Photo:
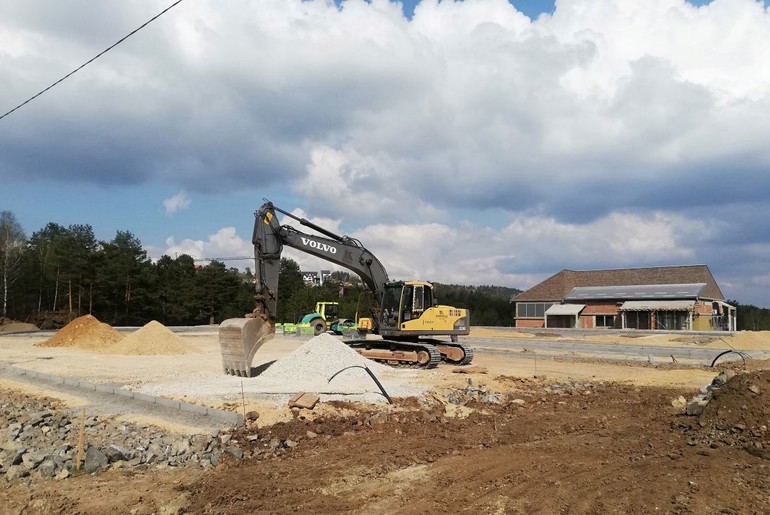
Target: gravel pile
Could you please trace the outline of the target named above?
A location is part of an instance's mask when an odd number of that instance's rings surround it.
[[[176,378],[167,382],[138,385],[131,388],[147,395],[192,399],[240,400],[242,391],[249,397],[270,397],[275,399],[276,405],[284,405],[293,394],[304,392],[319,394],[322,402],[333,400],[346,400],[355,402],[376,403],[387,402],[374,381],[361,366],[369,368],[383,385],[390,397],[421,396],[429,387],[422,379],[432,371],[395,369],[364,358],[336,337],[328,334],[322,334],[309,340],[302,346],[279,360],[260,366],[265,369],[252,378],[240,378],[219,373],[215,376],[201,376],[192,381],[187,381]],[[329,380],[336,372],[340,372],[333,380]]]
[[[367,367],[376,374],[382,374],[391,371],[390,368],[363,357],[338,339],[328,334],[322,334],[313,338],[290,354],[272,364],[268,369],[259,376],[260,380],[267,383],[278,382],[295,385],[303,385],[301,389],[320,392],[351,393],[365,391],[372,386],[372,379],[362,367]],[[331,382],[328,380],[340,372]]]

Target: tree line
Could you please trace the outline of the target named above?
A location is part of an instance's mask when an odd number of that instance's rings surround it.
[[[128,231],[118,231],[111,241],[98,241],[91,226],[75,224],[66,227],[52,222],[27,237],[11,212],[3,211],[0,215],[0,282],[2,301],[1,317],[33,323],[42,328],[58,328],[80,315],[90,314],[111,325],[143,325],[152,319],[168,325],[191,325],[204,324],[243,314],[253,309],[253,287],[249,285],[247,276],[218,262],[200,266],[188,254],[172,258],[166,255],[154,262],[149,259],[139,239]]]
[[[89,314],[110,325],[140,326],[154,319],[166,325],[196,325],[218,323],[227,318],[243,316],[254,309],[254,278],[248,266],[245,272],[217,261],[199,265],[190,255],[163,256],[155,262],[149,259],[138,238],[128,231],[118,231],[110,241],[98,241],[90,225],[62,225],[51,223],[27,237],[12,212],[1,211],[0,219],[0,317],[29,322],[45,329],[61,327],[76,317]],[[324,284],[317,286],[305,284],[298,263],[282,257],[276,318],[277,322],[294,322],[314,309],[317,301],[338,301],[340,317],[354,319],[358,315],[367,316],[373,300],[357,276],[344,272],[334,272]],[[472,326],[514,326],[514,304],[509,300],[521,290],[496,286],[469,286],[434,283],[437,300],[442,304],[470,309]],[[733,300],[727,302],[737,307],[739,330],[770,330],[770,309],[743,304]]]

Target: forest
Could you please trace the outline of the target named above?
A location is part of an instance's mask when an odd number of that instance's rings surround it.
[[[118,231],[111,241],[97,241],[91,225],[62,225],[50,223],[27,238],[12,212],[4,211],[0,213],[0,292],[2,296],[1,317],[32,323],[45,330],[61,327],[76,317],[89,314],[112,326],[141,326],[154,319],[168,326],[215,324],[227,318],[243,316],[254,309],[254,279],[251,269],[228,268],[221,262],[198,263],[190,255],[164,256],[154,262],[149,258],[139,239],[129,231]],[[313,311],[317,301],[338,301],[340,317],[355,319],[357,312],[365,317],[372,300],[366,293],[358,277],[344,272],[336,272],[322,285],[305,284],[297,262],[282,257],[276,322],[294,322],[303,315]],[[491,286],[468,286],[435,284],[436,296],[441,303],[470,309],[472,325],[509,326],[513,324],[513,305],[509,300],[520,290]]]

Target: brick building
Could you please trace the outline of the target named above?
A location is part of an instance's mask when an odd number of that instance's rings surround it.
[[[736,330],[736,309],[726,303],[723,295],[706,264],[677,266],[581,271],[563,270],[512,299],[516,306],[515,327],[599,329],[603,328],[663,330],[732,331]]]

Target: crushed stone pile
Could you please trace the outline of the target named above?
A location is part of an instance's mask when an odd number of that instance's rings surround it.
[[[259,365],[259,351],[256,356],[255,365],[259,372],[255,377],[243,378],[225,375],[219,367],[210,373],[196,377],[194,381],[172,378],[162,383],[137,384],[132,389],[144,394],[192,400],[208,399],[208,402],[220,402],[224,400],[239,402],[244,392],[247,397],[268,398],[275,401],[277,407],[285,404],[292,395],[305,392],[319,395],[322,402],[333,400],[370,403],[382,403],[387,402],[374,381],[362,367],[368,367],[381,383],[390,397],[420,397],[431,387],[421,379],[432,371],[402,370],[379,364],[363,357],[336,337],[328,334],[322,334],[309,340],[292,352],[273,362]],[[334,374],[351,366],[339,374],[329,381]]]
[[[178,336],[162,324],[153,320],[108,348],[105,351],[112,354],[131,355],[177,355],[189,353],[191,350],[187,344]]]
[[[50,338],[36,345],[43,347],[73,347],[92,350],[103,350],[122,340],[125,336],[109,325],[101,322],[91,315],[84,315],[73,320],[68,324],[57,332]]]
[[[362,367],[368,367],[376,376],[393,370],[365,358],[335,337],[328,334],[322,334],[311,339],[299,348],[274,363],[264,372],[258,376],[260,380],[265,382],[280,381],[287,385],[300,385],[299,391],[334,392],[343,393],[355,391],[363,391],[376,385],[366,371]],[[330,381],[337,372],[341,372]]]

